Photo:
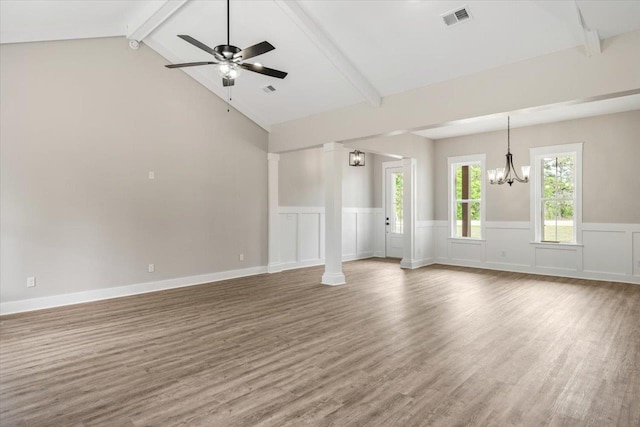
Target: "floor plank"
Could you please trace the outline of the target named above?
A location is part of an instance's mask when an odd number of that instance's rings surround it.
[[[411,271],[401,270],[394,261],[366,260],[344,264],[349,285],[329,288],[318,284],[322,266],[118,299],[0,317],[0,422],[1,426],[110,425],[228,426],[469,425],[541,425],[640,426],[640,286],[442,266],[433,266]]]

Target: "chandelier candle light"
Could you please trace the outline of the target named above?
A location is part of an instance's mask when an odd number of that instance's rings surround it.
[[[508,150],[506,156],[506,164],[504,168],[500,168],[492,169],[487,171],[490,183],[491,184],[496,184],[500,185],[507,183],[511,186],[514,181],[525,183],[529,182],[530,166],[522,166],[521,169],[523,177],[519,177],[513,164],[512,155],[510,151],[510,117],[508,117]]]

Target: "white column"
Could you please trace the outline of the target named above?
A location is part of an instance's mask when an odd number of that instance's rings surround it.
[[[403,169],[403,257],[401,261],[401,267],[411,269],[416,268],[418,264],[418,260],[416,254],[416,221],[417,213],[416,200],[417,196],[416,185],[416,174],[417,164],[415,159],[402,159]]]
[[[279,154],[268,153],[268,158],[268,272],[271,273],[282,271],[280,259],[280,241],[279,218]]]
[[[342,270],[342,162],[347,161],[344,156],[343,145],[339,143],[324,143],[325,166],[325,271],[322,277],[322,284],[329,285],[340,285],[346,283],[345,277]]]

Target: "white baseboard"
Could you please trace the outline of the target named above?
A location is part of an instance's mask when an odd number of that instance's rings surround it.
[[[141,294],[214,282],[266,273],[268,267],[262,266],[233,270],[202,275],[183,277],[158,281],[108,288],[64,294],[38,298],[0,303],[0,314],[3,315],[57,307],[109,299]]]
[[[283,264],[281,263],[269,263],[267,267],[267,272],[270,273],[277,273],[283,271]]]
[[[606,273],[583,272],[560,269],[544,268],[535,268],[530,266],[515,264],[510,264],[488,263],[478,264],[474,262],[457,262],[440,258],[433,264],[438,264],[451,266],[475,268],[488,270],[503,271],[521,273],[545,276],[550,276],[599,281],[605,281],[630,284],[640,284],[640,277],[636,276],[629,276]]]

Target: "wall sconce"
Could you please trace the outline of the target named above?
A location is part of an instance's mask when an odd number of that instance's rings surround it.
[[[352,166],[365,166],[365,153],[358,150],[349,153],[349,165]]]

